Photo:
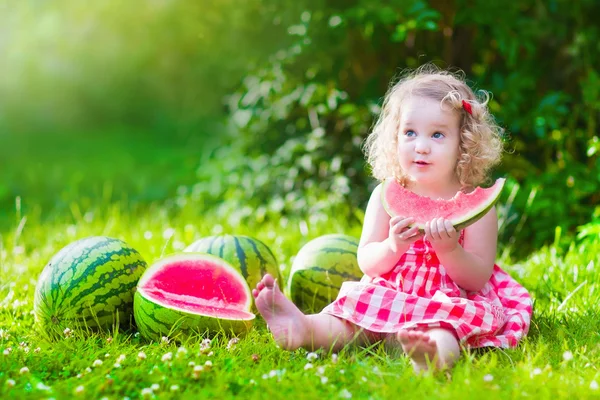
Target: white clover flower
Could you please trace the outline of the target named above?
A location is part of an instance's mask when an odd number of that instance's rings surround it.
[[[318,359],[318,354],[314,352],[311,352],[306,355],[307,360],[312,361]]]
[[[162,336],[161,341],[162,344],[166,344],[170,343],[170,341],[168,337],[166,336]]]
[[[565,351],[563,354],[563,360],[567,362],[573,359],[573,355],[571,351]]]
[[[214,355],[213,351],[210,351],[207,355],[207,357],[212,357]]]
[[[543,371],[539,368],[536,368],[532,370],[532,376],[540,375],[542,372]]]
[[[188,353],[188,350],[184,347],[179,347],[176,354],[177,358],[185,357]]]
[[[230,339],[226,348],[229,350],[235,347],[235,345],[239,342],[239,338],[235,337],[231,339]]]
[[[324,376],[321,377],[321,382],[322,384],[326,384],[328,382],[328,378]]]
[[[352,398],[352,394],[346,389],[343,389],[339,394],[341,398],[345,398],[347,399]]]
[[[105,358],[109,358],[110,356],[109,352],[108,354],[107,352],[105,355]]]
[[[121,368],[121,364],[116,362],[113,366],[115,368]]]
[[[12,351],[12,348],[10,347],[6,347],[8,348],[4,349],[3,354],[6,355],[10,355]]]
[[[194,361],[190,361],[188,364],[188,366],[193,367],[196,365]]]
[[[35,353],[39,353],[41,350],[41,348],[39,347],[35,348],[34,351]]]
[[[199,365],[195,366],[194,365],[193,371],[196,372],[202,372],[204,369],[204,367]]]
[[[262,379],[268,379],[269,378],[268,374],[263,374],[262,377]]]
[[[483,379],[485,382],[489,382],[493,381],[494,378],[493,375],[490,374],[486,374],[483,378]]]
[[[140,351],[137,356],[138,359],[141,360],[145,360],[147,358],[146,354],[142,351]]]
[[[156,391],[160,390],[160,385],[156,383],[155,383],[151,385],[151,389],[154,391]]]
[[[269,377],[272,378],[278,375],[278,371],[274,370],[271,370],[269,373]]]
[[[121,354],[117,357],[116,361],[117,363],[121,363],[125,361],[126,357],[126,355],[125,354]]]
[[[162,356],[161,360],[164,362],[172,360],[172,352],[167,352]]]
[[[144,237],[147,241],[148,240],[152,239],[153,235],[151,231],[145,231],[144,233]]]
[[[207,360],[204,365],[208,368],[211,368],[213,365],[212,361],[208,360]]]
[[[92,371],[93,370],[89,367],[88,366],[85,370],[86,373],[91,373]]]
[[[141,392],[141,397],[146,398],[152,397],[153,396],[153,392],[151,388],[143,388]]]
[[[175,233],[175,229],[169,227],[163,231],[163,239],[165,239],[166,240],[171,238],[174,234]]]
[[[9,379],[6,381],[6,385],[9,387],[14,387],[16,383],[13,379]]]
[[[317,367],[317,374],[322,375],[323,375],[325,371],[325,367],[324,366],[321,366]]]
[[[313,368],[313,364],[311,363],[307,363],[306,365],[305,363],[304,370],[312,369]]]
[[[83,385],[79,385],[81,386],[77,386],[74,391],[76,395],[77,394],[80,394],[84,392],[85,388]]]
[[[171,385],[170,387],[170,391],[172,392],[176,392],[179,391],[180,388],[179,385]]]
[[[47,391],[51,390],[51,387],[48,386],[41,382],[40,382],[36,385],[36,389],[39,390],[43,391]]]
[[[338,362],[338,355],[335,353],[333,353],[331,357],[332,363],[334,363],[334,364]]]
[[[598,390],[599,386],[597,382],[594,380],[593,379],[590,383],[589,388],[592,390]]]
[[[105,340],[109,343],[111,343],[113,340],[113,338],[111,337],[109,337]]]
[[[97,367],[102,365],[103,364],[102,360],[98,359],[97,359],[93,362],[92,367]]]
[[[9,330],[5,330],[0,328],[0,339],[7,339],[11,336],[10,335],[8,331]]]
[[[29,373],[30,372],[28,367],[24,366],[26,367],[22,367],[19,372],[20,375],[24,375]]]
[[[82,374],[80,373],[76,375],[76,378],[79,379],[82,377]]]

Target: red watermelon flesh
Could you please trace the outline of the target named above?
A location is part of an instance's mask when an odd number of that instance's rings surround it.
[[[418,195],[406,189],[393,179],[388,179],[383,183],[382,192],[382,198],[383,206],[390,216],[414,217],[416,226],[423,232],[426,221],[441,217],[450,220],[457,230],[462,229],[475,222],[486,214],[496,202],[500,196],[505,182],[505,178],[498,178],[493,186],[484,189],[479,187],[467,194],[459,192],[452,198],[448,200],[440,199],[432,199],[428,197]]]
[[[253,314],[249,312],[251,301],[250,291],[243,277],[231,266],[221,259],[209,255],[189,253],[184,255],[172,256],[166,259],[164,263],[153,266],[138,284],[138,289],[146,298],[164,306],[193,314],[229,319],[245,319],[254,318]]]

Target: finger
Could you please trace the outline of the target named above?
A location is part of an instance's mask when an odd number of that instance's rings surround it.
[[[425,239],[429,241],[432,237],[431,236],[431,226],[430,221],[427,221],[425,224],[425,230],[424,228],[425,234]]]
[[[444,218],[438,218],[436,222],[437,227],[437,231],[440,237],[440,239],[444,238],[448,238],[449,236],[446,230],[445,222]]]
[[[419,227],[417,226],[413,226],[403,232],[403,233],[406,238],[410,238],[419,233]]]
[[[414,222],[414,218],[408,218],[400,221],[393,226],[392,226],[391,230],[393,234],[399,234]]]
[[[437,226],[436,221],[437,220],[433,219],[432,220],[428,222],[429,226],[429,234],[430,240],[437,240],[439,239],[439,235],[437,233]]]
[[[448,234],[449,237],[454,237],[456,233],[456,230],[455,230],[453,225],[449,220],[445,220],[445,229]]]
[[[400,221],[406,218],[402,217],[403,216],[395,216],[390,219],[390,226],[392,226],[396,224]]]

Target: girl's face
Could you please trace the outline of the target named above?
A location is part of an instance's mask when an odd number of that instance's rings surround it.
[[[460,114],[453,110],[442,108],[439,101],[424,97],[411,96],[402,102],[402,112],[398,136],[398,155],[401,168],[411,182],[442,190],[455,186],[459,183],[455,168],[460,154],[459,150],[460,136]]]

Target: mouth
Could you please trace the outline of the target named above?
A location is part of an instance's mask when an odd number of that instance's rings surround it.
[[[416,161],[414,161],[415,164],[420,165],[429,165],[431,164],[425,161],[419,160]]]

